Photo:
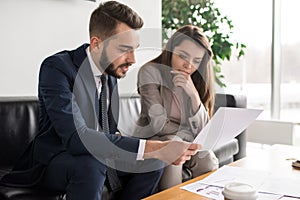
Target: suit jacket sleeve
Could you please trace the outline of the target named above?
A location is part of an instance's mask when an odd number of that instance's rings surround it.
[[[198,134],[204,127],[208,122],[209,120],[209,116],[207,111],[202,103],[201,103],[200,107],[196,113],[194,115],[191,107],[189,111],[190,113],[190,117],[188,117],[188,122],[192,133],[195,138]]]

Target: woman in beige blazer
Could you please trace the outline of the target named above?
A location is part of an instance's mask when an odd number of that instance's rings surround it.
[[[213,70],[210,65],[210,61],[213,54],[207,38],[199,27],[188,25],[177,30],[169,40],[161,54],[158,57],[142,66],[138,75],[138,91],[141,97],[141,112],[134,135],[140,138],[166,140],[182,140],[192,142],[197,135],[209,120],[213,113],[214,99],[214,87]],[[194,178],[218,167],[218,161],[212,151],[203,151],[195,155],[187,162],[184,165],[190,169]],[[182,182],[182,166],[176,166],[170,165],[166,167],[160,183],[160,188],[165,189]]]

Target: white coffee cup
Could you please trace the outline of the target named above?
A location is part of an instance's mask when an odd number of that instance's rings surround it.
[[[226,184],[222,192],[223,195],[225,200],[256,200],[258,196],[256,191],[251,185],[243,183],[237,182],[234,182]]]

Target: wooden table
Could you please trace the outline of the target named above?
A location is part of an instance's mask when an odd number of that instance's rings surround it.
[[[255,169],[267,171],[271,173],[278,174],[283,174],[288,177],[296,177],[300,179],[300,170],[296,169],[291,166],[292,162],[296,159],[300,159],[300,147],[291,146],[287,145],[276,145],[278,144],[272,146],[269,150],[263,150],[257,155],[244,158],[230,164],[231,166],[235,166],[250,169]],[[202,179],[214,172],[210,172],[181,184],[170,188],[146,198],[144,200],[197,200],[211,200],[211,199],[180,189],[180,187],[194,182]]]

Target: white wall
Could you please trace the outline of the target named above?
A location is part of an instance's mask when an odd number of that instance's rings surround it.
[[[144,26],[140,33],[141,38],[140,45],[136,52],[136,64],[131,67],[127,74],[125,78],[119,80],[119,91],[120,95],[136,95],[137,91],[136,83],[137,81],[137,74],[139,67],[145,63],[158,55],[161,51],[161,40],[162,35],[161,28],[161,0],[121,0],[119,1],[125,3],[136,10],[140,14],[144,20]]]
[[[38,72],[40,64],[44,58],[58,51],[66,49],[73,49],[79,46],[83,43],[89,42],[88,31],[88,25],[90,14],[98,5],[100,1],[96,2],[98,3],[82,0],[0,0],[0,24],[1,28],[0,35],[0,53],[1,57],[0,62],[0,96],[37,95]],[[150,52],[147,56],[141,53],[145,47],[149,46],[160,47],[161,36],[160,32],[161,24],[161,0],[122,0],[121,2],[129,5],[141,15],[145,21],[144,30],[142,30],[141,44],[141,48],[137,54],[138,64],[132,68],[135,68],[154,54]],[[123,87],[120,92],[132,91],[133,89],[129,87]],[[122,85],[135,85],[135,80],[130,79],[131,83]],[[150,32],[152,37],[148,37]],[[131,72],[128,76],[133,75]]]

